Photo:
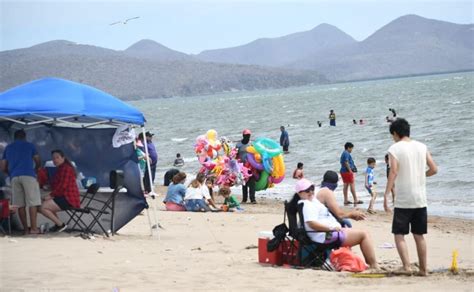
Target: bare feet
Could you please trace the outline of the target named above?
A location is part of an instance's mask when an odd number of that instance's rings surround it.
[[[30,229],[29,234],[40,234],[40,230],[37,228],[33,229]]]
[[[412,276],[413,275],[413,271],[409,268],[409,269],[402,267],[398,269],[391,272],[394,276],[395,275]]]

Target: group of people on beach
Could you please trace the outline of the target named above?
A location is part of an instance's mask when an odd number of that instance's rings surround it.
[[[167,211],[188,211],[197,212],[220,211],[232,211],[236,210],[241,211],[243,210],[235,196],[231,194],[230,188],[227,186],[220,186],[217,193],[224,198],[224,202],[219,208],[216,204],[214,196],[215,182],[215,177],[213,176],[206,177],[204,173],[198,173],[188,186],[185,185],[187,174],[181,171],[174,175],[168,187],[166,195],[163,201]]]
[[[397,118],[390,125],[389,131],[395,143],[389,148],[386,157],[388,173],[388,179],[384,195],[384,211],[392,212],[389,206],[389,198],[392,198],[394,207],[393,214],[392,229],[397,249],[403,265],[397,272],[403,274],[412,274],[405,235],[412,233],[416,244],[419,262],[419,275],[427,276],[427,250],[424,236],[427,232],[427,217],[426,178],[437,173],[437,167],[426,145],[410,138],[410,125],[405,119]],[[349,218],[356,220],[364,220],[366,215],[356,210],[346,213],[342,211],[337,205],[333,191],[338,187],[338,174],[332,171],[327,171],[324,175],[320,190],[315,196],[315,185],[304,177],[302,169],[304,165],[300,162],[292,177],[298,180],[295,188],[296,192],[292,200],[293,204],[303,204],[304,226],[312,240],[319,243],[330,243],[337,240],[340,246],[349,246],[360,245],[365,260],[371,269],[378,269],[373,244],[367,232],[347,228],[342,225],[342,219]],[[355,192],[354,175],[357,171],[350,154],[354,145],[348,141],[341,156],[341,168],[340,172],[343,182],[344,204],[359,204],[363,202],[358,200]],[[365,187],[371,195],[368,212],[373,214],[373,206],[376,196],[374,185],[373,169],[376,162],[374,158],[367,158],[368,166],[366,172]],[[348,201],[348,190],[350,186],[354,202]]]
[[[26,132],[23,130],[17,130],[14,134],[14,141],[5,148],[2,159],[0,162],[0,171],[9,176],[12,190],[11,207],[11,211],[17,211],[25,234],[38,234],[46,230],[39,230],[37,223],[37,212],[41,213],[55,224],[48,232],[62,232],[67,228],[66,224],[60,220],[57,214],[58,212],[80,207],[80,196],[76,178],[76,170],[72,162],[67,158],[62,150],[56,149],[51,152],[51,158],[56,170],[52,178],[48,178],[40,157],[36,149],[35,145],[26,140]],[[30,226],[28,226],[26,210],[28,209]],[[42,195],[40,189],[49,193]]]

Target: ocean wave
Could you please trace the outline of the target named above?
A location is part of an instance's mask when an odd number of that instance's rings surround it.
[[[171,141],[178,142],[182,142],[188,140],[188,138],[172,138]]]

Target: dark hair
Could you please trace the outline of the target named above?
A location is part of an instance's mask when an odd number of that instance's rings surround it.
[[[186,179],[186,174],[183,172],[178,172],[177,174],[173,176],[172,181],[174,185],[175,183],[175,185],[180,183],[181,182]]]
[[[59,154],[63,159],[64,157],[64,163],[65,163],[72,167],[76,173],[76,170],[72,163],[71,162],[66,156],[65,158],[65,155],[63,151],[59,149],[56,149],[51,151],[51,155],[55,154]]]
[[[339,179],[338,176],[338,174],[336,172],[329,170],[328,171],[327,170],[323,176],[323,182],[332,183],[337,183]]]
[[[298,162],[297,164],[297,168],[302,168],[303,167],[303,163],[302,162]]]
[[[348,148],[352,148],[355,146],[350,142],[346,142],[344,146],[345,150],[350,149]]]
[[[367,160],[367,164],[369,164],[376,163],[376,162],[375,158],[371,157],[370,156]]]
[[[177,152],[176,157],[181,157],[181,155],[182,154],[178,153]]]
[[[299,197],[298,193],[295,193],[292,198],[288,203],[288,212],[291,213],[297,213],[297,208],[298,202],[301,198]]]
[[[206,178],[205,174],[200,172],[196,175],[196,180],[199,181],[200,184],[203,184]]]
[[[406,120],[402,118],[397,118],[396,120],[391,123],[389,130],[392,135],[395,133],[401,138],[406,137],[410,137],[410,125],[407,120]]]
[[[15,131],[14,135],[14,139],[16,140],[18,139],[22,140],[26,138],[26,132],[22,129]]]
[[[385,154],[385,160],[388,161],[389,159],[389,154],[387,154],[389,153]]]
[[[227,195],[230,195],[231,193],[231,189],[227,186],[223,186],[219,189],[218,194],[219,195],[223,196]]]

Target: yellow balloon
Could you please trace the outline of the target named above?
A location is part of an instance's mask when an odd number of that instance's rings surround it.
[[[217,139],[217,134],[216,130],[212,129],[211,129],[207,131],[206,136],[206,137],[211,144],[211,145],[215,145],[214,144]]]

